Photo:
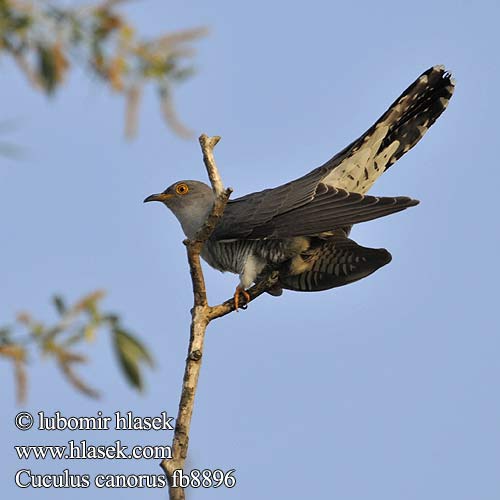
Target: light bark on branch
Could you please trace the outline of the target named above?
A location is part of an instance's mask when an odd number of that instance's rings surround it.
[[[213,208],[206,221],[193,240],[185,240],[193,290],[194,302],[190,331],[190,338],[179,407],[172,445],[172,459],[162,461],[160,465],[167,477],[169,484],[169,500],[185,500],[184,488],[178,487],[173,487],[173,479],[175,471],[184,469],[188,450],[190,429],[198,381],[203,353],[205,335],[208,324],[213,320],[229,314],[235,310],[234,298],[229,299],[219,305],[213,306],[208,305],[205,282],[200,260],[200,254],[204,244],[208,239],[222,216],[232,190],[231,188],[224,188],[213,154],[214,148],[220,140],[219,136],[209,137],[202,133],[199,139],[205,165],[216,198]],[[249,290],[250,299],[247,303],[255,299],[275,284],[278,278],[278,273],[274,272],[269,274]]]

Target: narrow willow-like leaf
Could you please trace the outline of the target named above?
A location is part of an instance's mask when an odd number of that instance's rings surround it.
[[[57,84],[57,73],[56,62],[53,51],[49,48],[44,46],[38,46],[38,73],[42,84],[47,93],[50,94],[54,91]]]
[[[120,328],[113,329],[114,339],[114,344],[117,355],[124,374],[131,385],[140,390],[143,390],[143,383],[140,364],[144,362],[151,366],[153,365],[152,357],[144,346],[132,335]]]
[[[61,316],[65,313],[67,309],[63,298],[59,295],[55,295],[53,298],[53,303],[57,311]]]

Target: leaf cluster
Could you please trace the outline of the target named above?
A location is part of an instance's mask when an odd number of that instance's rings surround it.
[[[143,386],[142,368],[144,364],[153,366],[153,360],[147,348],[129,331],[123,326],[120,318],[115,314],[103,311],[100,304],[105,294],[101,291],[95,291],[85,296],[69,307],[61,296],[53,296],[53,302],[57,315],[57,320],[51,324],[45,324],[24,311],[18,314],[14,325],[0,328],[0,357],[12,361],[16,383],[18,403],[25,401],[27,390],[27,375],[28,359],[37,353],[54,361],[67,381],[77,390],[90,397],[99,397],[98,391],[86,383],[75,370],[75,366],[87,363],[87,358],[76,349],[81,345],[94,340],[98,332],[104,330],[111,336],[117,358],[127,380],[135,389],[142,390]]]
[[[172,101],[172,84],[192,75],[193,67],[186,62],[195,54],[190,43],[206,33],[206,29],[200,28],[165,34],[149,39],[138,35],[133,25],[121,14],[117,12],[118,1],[103,1],[93,6],[77,7],[59,7],[49,2],[21,0],[0,0],[0,52],[11,56],[34,87],[49,95],[53,94],[63,85],[70,70],[78,64],[83,65],[89,74],[105,84],[115,92],[124,96],[126,101],[126,112],[125,129],[127,136],[134,136],[137,127],[139,106],[144,86],[150,82],[155,85],[164,117],[170,127],[179,134],[185,136],[191,133],[178,121]]]

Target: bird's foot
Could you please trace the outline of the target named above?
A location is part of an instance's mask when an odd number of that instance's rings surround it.
[[[234,295],[234,299],[235,309],[237,312],[240,307],[240,294],[244,297],[244,302],[241,306],[242,309],[246,309],[246,307],[251,298],[249,293],[243,287],[239,286],[237,286]]]

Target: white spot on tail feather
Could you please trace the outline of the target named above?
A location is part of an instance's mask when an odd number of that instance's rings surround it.
[[[386,112],[384,119],[377,124],[373,132],[365,137],[362,143],[352,151],[350,156],[346,158],[321,181],[326,184],[353,192],[366,193],[386,168],[397,160],[396,153],[401,143],[405,143],[404,148],[397,156],[408,151],[414,145],[407,142],[408,132],[403,129],[399,134],[399,141],[395,140],[382,151],[378,151],[391,126],[395,123],[410,109],[411,105],[424,91],[429,89],[429,75],[436,72],[443,73],[444,78],[449,76],[443,65],[437,65],[425,74],[420,76],[413,86],[410,92],[400,97],[396,104]],[[422,125],[411,125],[417,128],[421,138],[427,131],[429,127],[429,122],[427,118]],[[448,104],[449,98],[441,97],[440,102],[445,109]],[[425,109],[419,110],[419,114],[423,116],[429,113],[429,105]],[[451,86],[445,87],[451,95],[453,92],[454,80],[451,80]]]
[[[390,159],[399,146],[399,141],[393,141],[389,146],[385,148],[377,154],[381,144],[388,132],[389,126],[382,122],[377,126],[372,134],[366,138],[364,143],[358,151],[347,158],[336,168],[329,173],[323,180],[325,184],[333,186],[353,192],[357,192],[363,194],[367,192],[378,178],[384,171]],[[388,116],[387,122],[392,119]]]
[[[427,132],[428,128],[429,127],[423,126],[417,126],[417,128],[419,132],[421,135],[421,137]]]

